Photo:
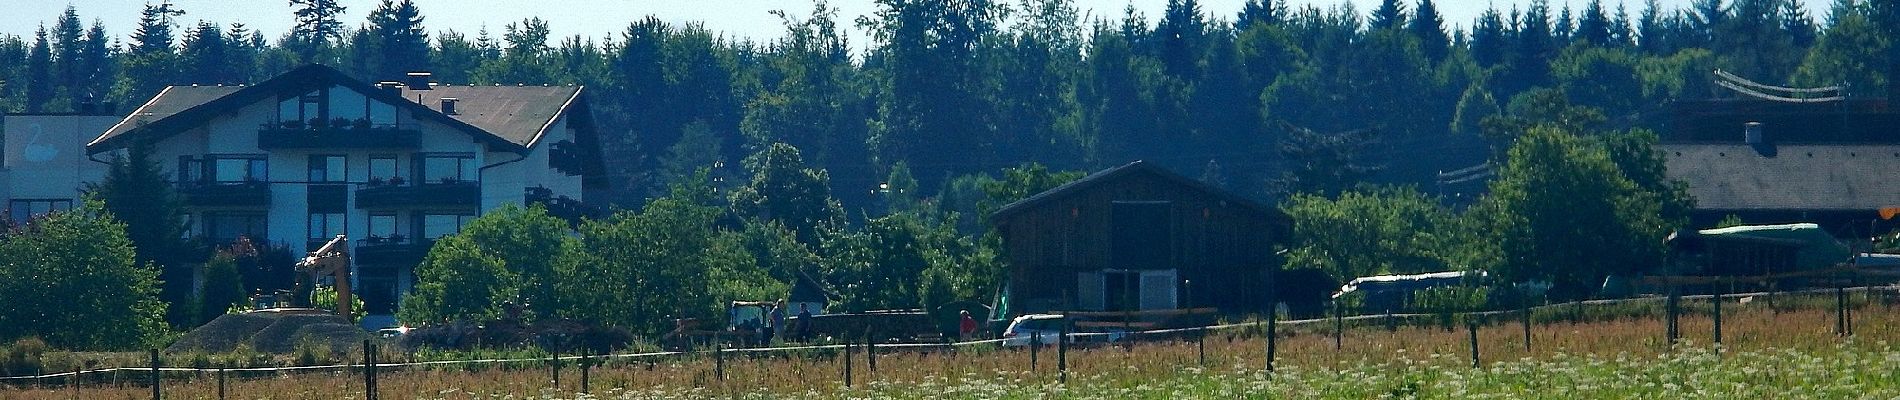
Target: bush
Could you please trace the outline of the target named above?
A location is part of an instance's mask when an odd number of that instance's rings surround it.
[[[0,375],[15,376],[40,373],[42,369],[42,358],[48,347],[46,342],[36,337],[28,337],[16,341],[0,349]]]

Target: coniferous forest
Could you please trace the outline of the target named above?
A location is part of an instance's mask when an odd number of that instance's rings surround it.
[[[0,111],[62,113],[84,102],[110,102],[126,113],[167,85],[254,83],[304,64],[325,63],[371,83],[424,69],[448,84],[585,85],[602,133],[609,183],[588,201],[631,212],[580,228],[586,241],[686,217],[714,238],[678,246],[723,248],[746,254],[780,285],[812,273],[868,308],[991,296],[1000,283],[994,238],[985,235],[987,211],[1095,170],[1142,159],[1282,209],[1293,217],[1295,236],[1286,243],[1285,268],[1318,268],[1337,280],[1368,273],[1484,268],[1505,276],[1553,280],[1556,296],[1578,297],[1602,276],[1658,264],[1660,235],[1683,224],[1694,201],[1665,176],[1653,149],[1671,101],[1734,97],[1711,82],[1714,69],[1779,86],[1846,86],[1851,97],[1894,97],[1900,76],[1900,4],[1891,1],[1837,0],[1829,9],[1809,9],[1800,0],[1698,0],[1682,10],[1647,2],[1501,3],[1472,21],[1446,21],[1432,0],[1383,0],[1318,7],[1252,0],[1237,15],[1209,15],[1193,0],[1171,0],[1161,15],[1134,13],[1085,19],[1070,0],[877,0],[877,13],[848,21],[822,0],[796,13],[780,12],[785,35],[768,41],[735,39],[693,24],[670,24],[653,17],[633,21],[611,38],[551,37],[548,21],[530,17],[492,30],[433,25],[409,0],[384,0],[361,21],[345,21],[335,0],[290,0],[296,21],[293,32],[259,32],[238,21],[203,21],[164,1],[149,2],[132,32],[115,32],[68,9],[30,36],[0,36]],[[849,42],[851,28],[869,31],[870,43]],[[445,309],[418,314],[432,319],[456,316]]]

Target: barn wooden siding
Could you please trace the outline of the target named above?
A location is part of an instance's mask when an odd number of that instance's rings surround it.
[[[1006,208],[996,216],[995,224],[1004,238],[1006,257],[1009,264],[1013,313],[1077,309],[1077,273],[1114,267],[1112,204],[1127,201],[1170,201],[1170,267],[1177,269],[1178,304],[1183,307],[1218,307],[1231,313],[1264,309],[1272,271],[1280,265],[1275,252],[1275,237],[1285,231],[1285,217],[1276,211],[1150,166],[1130,164],[1131,171],[1106,171],[1087,178],[1100,181],[1072,183],[1039,197]]]

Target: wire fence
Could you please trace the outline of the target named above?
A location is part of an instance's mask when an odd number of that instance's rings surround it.
[[[1463,322],[1469,336],[1470,355],[1473,367],[1481,366],[1477,327],[1483,319],[1495,325],[1515,315],[1523,326],[1524,346],[1529,351],[1533,312],[1574,313],[1580,319],[1585,306],[1612,306],[1643,303],[1663,303],[1669,342],[1674,343],[1679,337],[1677,321],[1684,301],[1707,301],[1712,307],[1715,343],[1722,342],[1722,302],[1752,297],[1790,297],[1833,293],[1838,335],[1852,335],[1852,321],[1847,294],[1861,294],[1868,305],[1877,301],[1892,306],[1900,289],[1892,285],[1788,291],[1659,296],[1582,301],[1498,310],[1445,313],[1391,313],[1348,316],[1338,312],[1323,318],[1255,321],[1177,328],[1110,332],[1072,332],[1066,323],[1054,343],[1044,343],[1042,336],[928,343],[880,343],[867,339],[856,342],[772,347],[728,348],[722,345],[700,350],[638,352],[610,354],[556,354],[539,358],[497,358],[396,362],[378,361],[377,342],[364,341],[362,363],[302,366],[210,368],[166,366],[160,352],[150,349],[148,366],[83,369],[43,374],[0,377],[0,388],[20,389],[85,386],[87,381],[104,385],[109,374],[111,385],[151,385],[153,399],[161,398],[165,374],[216,375],[219,398],[224,398],[226,375],[271,376],[320,372],[361,374],[365,399],[376,399],[378,374],[392,369],[545,363],[558,388],[563,364],[573,365],[580,373],[579,388],[588,392],[590,369],[612,360],[652,361],[670,358],[711,358],[716,363],[716,379],[725,379],[725,358],[817,351],[841,352],[846,361],[862,354],[874,371],[877,351],[954,351],[971,347],[1013,347],[1029,352],[1032,370],[1048,346],[1056,352],[1057,372],[1065,383],[1069,373],[1068,350],[1078,343],[1193,341],[1201,350],[1201,363],[1205,363],[1205,338],[1211,334],[1243,329],[1265,334],[1267,349],[1265,367],[1272,371],[1280,328],[1317,328],[1330,331],[1336,349],[1342,346],[1347,323],[1383,322],[1390,327],[1403,320],[1455,317]],[[853,362],[844,362],[842,380],[847,387],[854,383]]]

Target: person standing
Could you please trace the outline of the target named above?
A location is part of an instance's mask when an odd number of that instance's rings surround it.
[[[809,309],[808,304],[801,303],[799,312],[797,316],[798,320],[798,337],[804,341],[809,341],[811,337],[811,323],[812,314]]]
[[[978,327],[977,323],[966,309],[960,312],[961,318],[959,324],[959,335],[962,340],[970,340],[975,333]]]
[[[769,346],[776,332],[783,328],[785,320],[783,299],[771,305],[768,311],[762,336],[762,345]]]

